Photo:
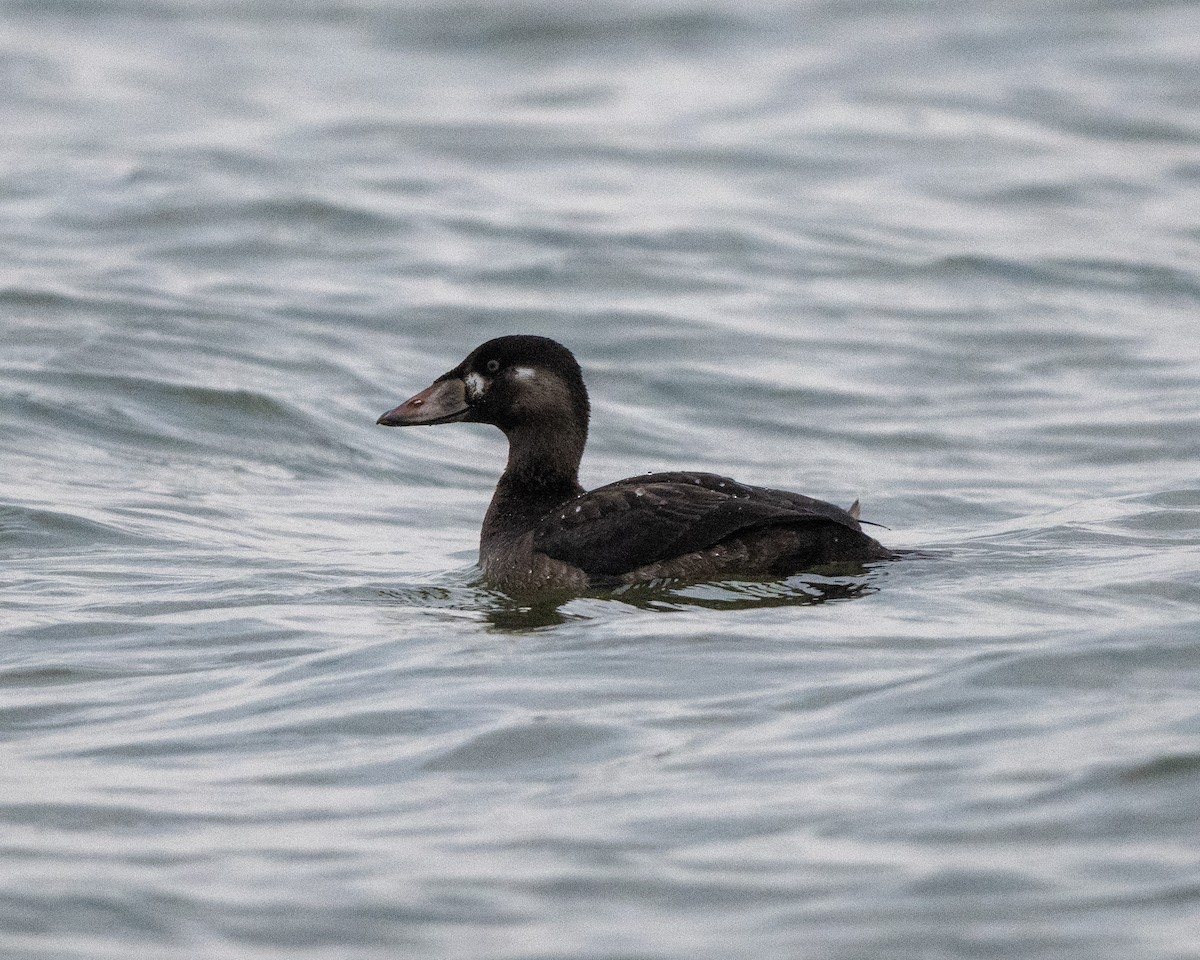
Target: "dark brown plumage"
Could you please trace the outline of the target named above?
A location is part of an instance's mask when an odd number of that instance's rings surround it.
[[[850,511],[796,493],[746,485],[706,472],[667,472],[624,479],[586,493],[578,482],[578,468],[586,441],[590,407],[580,368],[571,353],[557,341],[535,336],[505,336],[485,343],[422,392],[380,417],[378,423],[394,427],[476,421],[498,426],[509,437],[509,458],[483,522],[479,558],[487,581],[501,588],[562,587],[574,589],[663,578],[704,580],[785,575],[830,564],[890,559],[896,555],[861,530],[856,505]]]

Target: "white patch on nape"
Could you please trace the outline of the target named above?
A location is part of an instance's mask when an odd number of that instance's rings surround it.
[[[469,399],[475,399],[482,395],[486,391],[490,381],[476,372],[471,372],[464,379],[466,393]]]
[[[525,381],[532,380],[538,377],[540,372],[535,368],[520,366],[516,366],[511,369],[511,376],[516,379]]]

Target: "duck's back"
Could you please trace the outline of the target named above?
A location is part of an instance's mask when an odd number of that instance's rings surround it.
[[[662,577],[701,579],[737,575],[779,575],[836,562],[884,559],[894,555],[862,531],[857,519],[845,510],[825,502],[786,491],[743,485],[729,478],[707,473],[667,472],[625,479],[586,493],[550,513],[533,529],[533,551],[583,570],[591,579],[632,581]]]

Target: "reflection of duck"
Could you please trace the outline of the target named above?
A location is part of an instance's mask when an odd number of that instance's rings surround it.
[[[850,511],[799,494],[747,485],[709,473],[671,472],[632,477],[586,492],[578,483],[578,470],[586,440],[590,406],[580,369],[571,352],[551,339],[532,336],[508,336],[488,341],[426,389],[379,418],[378,423],[389,426],[430,425],[463,421],[494,424],[509,437],[509,458],[483,522],[479,559],[487,581],[500,588],[560,587],[574,589],[663,578],[710,580],[747,576],[782,576],[826,564],[887,559],[897,556],[861,530],[855,504]]]

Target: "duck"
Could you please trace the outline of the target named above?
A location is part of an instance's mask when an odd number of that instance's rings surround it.
[[[482,522],[479,559],[485,582],[502,591],[548,588],[580,591],[653,581],[709,581],[778,578],[837,564],[861,565],[898,556],[862,530],[857,500],[849,510],[797,493],[746,484],[713,473],[686,471],[658,472],[627,478],[587,491],[579,483],[579,469],[588,435],[590,401],[579,362],[563,344],[543,336],[507,335],[486,341],[425,389],[378,417],[377,424],[392,427],[431,426],[463,422],[489,424],[500,429],[508,439],[508,458]]]

